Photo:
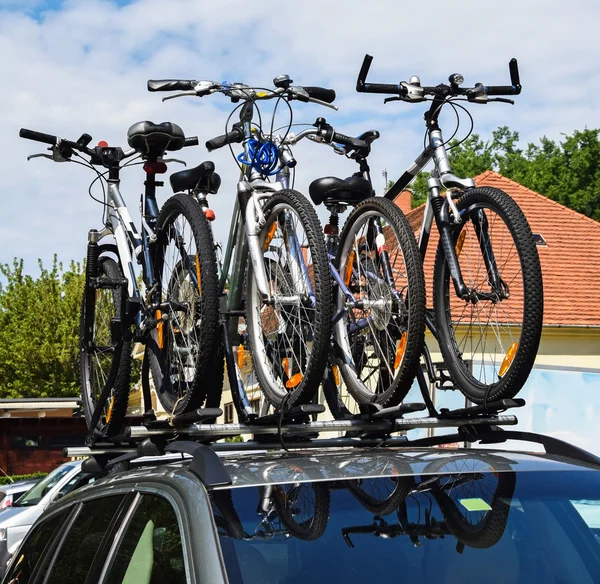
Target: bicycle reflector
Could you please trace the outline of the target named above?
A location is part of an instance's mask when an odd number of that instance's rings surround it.
[[[101,148],[106,148],[108,147],[108,143],[105,141],[103,140],[98,142],[97,146]]]
[[[163,162],[157,161],[152,162],[146,162],[143,167],[144,171],[149,174],[162,174],[166,173],[167,169],[167,165]]]

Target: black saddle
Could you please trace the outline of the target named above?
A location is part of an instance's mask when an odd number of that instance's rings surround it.
[[[145,155],[151,155],[160,156],[166,151],[175,151],[180,149],[184,146],[185,138],[183,131],[177,124],[166,122],[158,124],[148,121],[143,121],[135,124],[130,127],[127,133],[128,139],[128,144],[133,148]]]
[[[201,192],[214,194],[218,192],[221,182],[220,176],[215,171],[215,164],[211,161],[206,161],[194,168],[185,170],[174,173],[170,176],[171,187],[175,193],[190,190],[198,190]]]
[[[319,205],[324,202],[326,205],[335,203],[355,205],[365,199],[373,196],[374,194],[372,187],[369,181],[362,177],[357,176],[353,176],[346,179],[342,179],[334,177],[326,177],[313,181],[309,187],[309,193],[311,198],[315,205]]]

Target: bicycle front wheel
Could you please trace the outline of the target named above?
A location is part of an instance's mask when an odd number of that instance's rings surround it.
[[[156,229],[157,236],[153,267],[160,307],[156,315],[156,327],[148,344],[151,369],[155,387],[162,405],[169,414],[180,414],[201,407],[207,396],[212,405],[219,402],[221,389],[218,375],[213,375],[214,371],[223,371],[214,360],[222,358],[218,336],[218,304],[216,255],[210,227],[197,202],[186,195],[178,194],[167,200],[158,217]]]
[[[458,389],[474,403],[514,397],[523,386],[533,366],[541,335],[543,315],[543,295],[542,276],[539,258],[531,230],[523,213],[516,203],[503,191],[494,188],[482,187],[470,190],[456,202],[463,222],[455,228],[453,239],[463,278],[471,293],[469,299],[461,300],[454,292],[448,267],[442,247],[438,246],[434,272],[434,302],[440,349],[446,365]]]
[[[95,432],[108,437],[119,434],[127,412],[130,385],[131,359],[131,342],[114,338],[111,331],[111,320],[120,319],[121,313],[122,287],[91,287],[86,280],[80,317],[80,369],[81,391],[85,418],[90,434]],[[98,259],[98,282],[100,286],[108,281],[116,282],[124,278],[118,263],[109,257],[104,256]],[[96,425],[92,428],[92,419],[101,394],[109,379],[109,375],[113,367],[117,368],[115,379]],[[87,318],[88,307],[92,307],[91,318]]]
[[[423,270],[415,238],[404,214],[391,202],[382,198],[373,198],[361,202],[348,217],[341,234],[336,263],[336,267],[346,289],[339,285],[335,300],[335,314],[344,314],[334,327],[337,361],[348,392],[359,404],[374,403],[390,406],[400,403],[409,391],[415,377],[424,340],[425,290]],[[348,404],[348,410],[353,411],[352,405]]]
[[[271,196],[262,209],[266,222],[258,237],[263,251],[263,261],[270,298],[264,298],[259,291],[253,266],[249,265],[246,299],[246,317],[252,357],[257,378],[266,397],[273,406],[280,406],[285,398],[286,405],[309,401],[316,393],[323,376],[328,357],[331,329],[331,281],[325,245],[317,215],[310,203],[301,194],[291,190],[283,190]]]

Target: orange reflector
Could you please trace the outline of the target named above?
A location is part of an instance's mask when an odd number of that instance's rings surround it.
[[[464,243],[466,236],[466,230],[463,230],[459,235],[457,242],[455,247],[457,256],[459,256],[461,253]]]
[[[241,343],[238,347],[238,365],[239,369],[242,369],[245,355],[245,351],[244,347]]]
[[[348,261],[346,266],[344,278],[344,282],[347,286],[349,284],[352,272],[353,263],[355,254],[354,250],[352,250],[349,255],[348,257]]]
[[[407,340],[407,333],[408,332],[404,331],[401,338],[398,342],[397,347],[394,364],[394,371],[398,368],[402,360],[402,358],[405,352]]]
[[[208,221],[214,221],[215,219],[215,214],[213,210],[211,209],[204,209],[204,213]]]
[[[200,296],[202,293],[201,279],[200,270],[200,266],[199,257],[197,253],[196,253],[195,259],[196,257],[196,272],[198,285],[198,289]]]
[[[266,235],[265,240],[263,244],[263,249],[265,252],[268,248],[274,236],[277,229],[277,221],[274,221]]]
[[[293,388],[300,384],[301,380],[302,381],[303,377],[302,373],[298,373],[294,375],[285,383],[286,388]]]
[[[517,351],[518,347],[518,342],[514,342],[509,349],[503,361],[499,371],[499,377],[503,376],[509,368],[513,361]]]
[[[340,376],[339,367],[337,366],[333,366],[332,368],[332,372],[333,374],[336,386],[339,386],[340,384]]]
[[[156,318],[158,322],[157,327],[157,334],[158,338],[157,341],[158,347],[159,349],[163,349],[164,345],[163,330],[162,311],[158,310],[156,312]]]
[[[114,396],[110,399],[108,410],[106,416],[106,423],[109,423],[110,420],[112,415],[114,403]]]
[[[291,371],[291,370],[289,366],[289,362],[288,358],[284,358],[282,361],[282,367],[285,375],[289,377],[290,377]]]

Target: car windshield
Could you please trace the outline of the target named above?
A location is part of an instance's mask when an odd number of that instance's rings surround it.
[[[68,473],[72,471],[75,465],[70,465],[62,465],[50,473],[43,479],[18,499],[13,505],[16,507],[25,507],[37,505],[48,492]]]
[[[517,473],[488,468],[448,473],[449,468],[439,468],[441,474],[426,476],[287,484],[213,491],[210,496],[230,584],[274,583],[293,584],[342,582],[362,584],[394,581],[429,583],[485,584],[539,582],[591,584],[600,582],[600,472],[581,470]]]

